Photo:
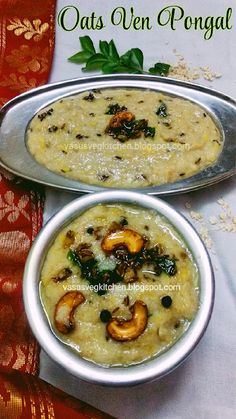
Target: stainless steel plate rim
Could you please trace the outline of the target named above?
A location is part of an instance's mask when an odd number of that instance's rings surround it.
[[[61,365],[70,373],[84,380],[105,385],[116,386],[123,386],[134,385],[153,380],[167,374],[183,362],[196,346],[205,331],[211,316],[214,300],[214,276],[210,260],[204,244],[190,223],[170,205],[159,199],[138,193],[123,191],[108,191],[84,196],[71,202],[55,215],[45,226],[37,237],[29,254],[25,268],[23,284],[23,294],[26,313],[33,332],[42,347],[52,359]],[[153,359],[138,365],[126,367],[114,367],[110,368],[102,367],[81,358],[63,344],[52,332],[42,307],[39,291],[40,272],[47,252],[55,237],[62,228],[87,209],[100,203],[128,203],[155,210],[162,215],[180,232],[191,251],[198,266],[200,281],[200,302],[199,309],[187,332],[168,351]]]
[[[177,182],[142,188],[127,188],[131,190],[152,195],[165,195],[182,193],[208,186],[232,176],[236,173],[235,155],[236,151],[236,126],[232,125],[236,117],[236,103],[232,98],[209,88],[194,84],[173,79],[154,76],[134,75],[126,75],[95,76],[63,81],[43,86],[18,96],[6,104],[0,112],[0,164],[6,169],[17,175],[44,185],[79,193],[104,191],[113,189],[120,190],[125,188],[103,187],[83,183],[54,173],[38,163],[29,152],[25,143],[25,133],[27,125],[38,110],[64,96],[70,96],[76,93],[97,88],[128,87],[152,89],[188,99],[195,102],[210,113],[222,131],[225,142],[223,150],[217,163],[195,175]]]

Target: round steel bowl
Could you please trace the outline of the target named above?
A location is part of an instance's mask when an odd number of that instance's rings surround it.
[[[184,217],[173,208],[162,200],[138,193],[125,191],[108,191],[78,198],[67,205],[54,216],[45,226],[37,237],[28,256],[24,274],[23,290],[26,313],[32,330],[43,349],[51,358],[72,374],[84,380],[100,384],[113,386],[134,385],[159,378],[167,374],[183,362],[196,346],[205,331],[211,316],[214,300],[214,277],[211,263],[206,248],[195,230]],[[82,358],[59,340],[52,331],[40,300],[39,287],[40,275],[46,254],[59,231],[87,209],[100,203],[125,203],[138,205],[142,207],[155,210],[166,218],[182,236],[193,255],[199,271],[199,308],[196,315],[189,328],[175,344],[164,353],[140,364],[126,367],[104,367],[97,365]]]

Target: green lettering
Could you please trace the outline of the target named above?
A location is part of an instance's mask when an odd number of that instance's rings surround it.
[[[145,29],[149,30],[153,27],[150,25],[150,21],[149,17],[138,17],[138,16],[134,18],[133,23],[133,28],[136,30],[145,30]]]
[[[74,6],[66,6],[59,12],[58,17],[58,22],[59,26],[63,28],[66,31],[72,31],[77,27],[79,22],[80,16],[79,10]],[[73,14],[74,12],[74,20],[73,18],[74,24],[70,27],[66,26],[66,20],[65,22],[66,16],[70,10]]]
[[[196,31],[199,27],[202,31],[204,29],[203,18],[201,17],[195,17],[194,22],[194,26]]]
[[[223,29],[227,29],[224,27],[224,18],[221,16],[220,16],[216,18],[215,27],[217,30],[221,29],[225,30]]]
[[[141,25],[140,24],[141,18],[137,16],[137,17],[134,18],[133,23],[133,27],[136,31],[137,30],[141,29]]]
[[[209,17],[206,18],[205,23],[205,27],[206,31],[204,35],[204,39],[207,40],[211,39],[212,35],[213,35],[214,27],[214,17],[209,16]]]
[[[226,28],[224,28],[229,30],[232,29],[232,24],[231,26],[230,21],[232,14],[232,8],[228,8],[226,14]]]
[[[90,30],[91,28],[89,24],[89,18],[85,16],[84,15],[81,19],[80,23],[80,27],[83,31],[85,29]]]
[[[91,29],[94,30],[96,26],[95,23],[96,23],[96,19],[97,19],[94,11],[93,13],[92,11],[91,15],[90,20],[91,18]]]
[[[192,18],[189,16],[187,16],[184,21],[184,26],[186,30],[187,30],[191,29],[192,25]]]
[[[130,29],[132,23],[133,17],[133,7],[130,8],[131,14],[131,18],[129,24],[128,24],[127,20],[127,16],[126,9],[123,7],[118,7],[114,9],[111,15],[111,23],[115,26],[122,25],[123,29],[126,30]]]
[[[142,17],[142,29],[152,30],[150,29],[152,29],[152,25],[150,23],[150,18],[148,17]]]
[[[124,30],[129,30],[131,27],[135,30],[143,30],[147,29],[148,30],[152,29],[152,26],[150,22],[150,18],[147,16],[148,17],[135,16],[134,13],[134,8],[130,6],[130,14],[128,17],[126,9],[123,7],[118,7],[113,10],[113,11],[111,15],[111,21],[112,25],[117,26],[122,26]]]
[[[103,29],[105,26],[103,22],[102,16],[99,16],[96,26],[96,29],[99,30]]]
[[[167,6],[160,11],[157,17],[157,21],[158,25],[163,26],[165,26],[169,24],[172,30],[176,30],[176,26],[175,23],[183,18],[184,14],[184,10],[182,7],[178,6]]]

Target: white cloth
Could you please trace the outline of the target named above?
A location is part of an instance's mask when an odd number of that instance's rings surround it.
[[[126,419],[206,419],[231,419],[235,417],[236,404],[236,321],[235,233],[215,231],[215,227],[207,223],[213,242],[213,247],[210,251],[215,271],[216,287],[216,299],[212,318],[206,333],[197,348],[184,364],[167,376],[158,381],[132,388],[108,388],[83,382],[73,377],[50,360],[44,352],[41,353],[41,377],[69,393],[119,418]],[[158,61],[175,62],[174,49],[184,56],[189,65],[200,67],[210,66],[213,71],[222,73],[222,77],[211,82],[201,79],[201,83],[219,90],[236,98],[236,81],[235,77],[236,65],[235,45],[236,25],[229,31],[217,31],[211,40],[205,41],[201,32],[192,30],[188,31],[181,29],[179,24],[176,32],[166,28],[154,28],[150,31],[127,31],[109,24],[109,13],[123,2],[117,0],[104,1],[88,0],[84,2],[72,2],[81,11],[81,16],[96,11],[96,15],[103,15],[107,27],[100,31],[83,31],[79,28],[67,33],[57,26],[56,39],[56,47],[51,82],[82,76],[81,66],[67,62],[67,58],[79,50],[79,36],[88,35],[97,43],[99,39],[109,40],[113,38],[120,51],[124,51],[132,47],[140,47],[144,53],[146,67]],[[201,212],[206,220],[211,216],[222,212],[217,200],[223,196],[236,213],[236,202],[234,192],[236,178],[232,178],[219,184],[197,192],[168,198],[168,202],[184,214],[196,226],[200,225],[192,220],[185,206],[186,201],[191,201],[193,210]],[[200,0],[193,2],[182,0],[176,3],[185,9],[186,15],[197,16],[216,16],[224,13],[229,5],[228,0]],[[66,203],[78,196],[48,189],[44,216],[46,220]],[[135,0],[123,3],[128,8],[133,5],[136,14],[143,16],[151,16],[154,23],[156,11],[171,4],[163,0],[155,1],[148,0],[144,2]],[[67,0],[58,0],[57,10],[68,4]],[[236,5],[234,0],[230,4],[232,8]]]

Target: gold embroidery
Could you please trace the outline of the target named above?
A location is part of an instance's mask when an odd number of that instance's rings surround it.
[[[11,279],[11,281],[5,281],[2,285],[2,289],[3,293],[7,294],[11,294],[14,293],[14,292],[17,288],[18,284],[18,280],[15,278]]]
[[[9,231],[0,233],[0,243],[1,241],[0,256],[1,260],[2,260],[9,264],[13,264],[17,262],[24,263],[24,259],[26,258],[29,251],[30,245],[30,240],[28,236],[24,232],[17,230],[13,231]],[[14,284],[14,277],[12,278],[12,274],[13,273],[9,272],[9,276],[12,279]]]
[[[16,360],[12,366],[13,369],[18,369],[18,370],[23,367],[26,363],[26,357],[23,351],[22,352],[23,347],[25,350],[27,347],[27,345],[20,345],[16,345],[15,349],[17,358],[16,359]],[[22,346],[22,348],[20,347]]]
[[[48,415],[48,419],[55,419],[55,414],[54,407],[53,403],[51,399],[51,395],[49,391],[48,392],[48,387],[45,386],[44,390],[46,405]]]
[[[13,49],[10,55],[6,56],[6,60],[10,66],[16,69],[20,73],[26,74],[29,71],[35,72],[39,72],[39,74],[46,72],[48,68],[48,55],[49,51],[48,46],[42,50],[38,47],[33,48],[26,45],[21,45],[19,49]]]
[[[30,371],[35,369],[35,364],[36,360],[35,359],[34,360],[35,356],[34,352],[38,350],[37,349],[36,346],[34,342],[30,342],[29,344],[28,342],[28,354],[27,361],[26,365],[25,372],[32,373],[34,372],[32,371]]]
[[[27,392],[27,405],[29,406],[31,415],[31,419],[35,419],[37,418],[37,414],[38,408],[37,409],[38,399],[38,394],[34,387],[35,387],[34,382],[30,376],[24,374],[22,377],[23,379],[25,388]],[[45,417],[41,417],[40,415],[40,419],[45,419]]]
[[[37,401],[37,411],[39,411],[39,415],[40,419],[46,419],[45,404],[44,398],[44,394],[41,390],[41,385],[40,381],[37,381],[31,379],[27,381],[28,392],[30,399],[30,403],[32,419],[36,419],[36,416],[34,416],[34,412],[36,413],[35,407]],[[37,395],[37,400],[35,396],[35,395]]]
[[[28,40],[32,39],[36,42],[40,41],[45,33],[49,28],[49,24],[47,23],[42,23],[40,19],[36,19],[32,21],[32,24],[28,19],[24,18],[22,22],[19,18],[12,18],[14,19],[10,19],[10,25],[6,26],[9,31],[14,31],[14,34],[17,36],[23,35],[26,40]]]
[[[14,353],[12,348],[8,343],[2,342],[1,341],[0,352],[0,365],[4,367],[8,367],[10,364],[12,360]]]
[[[35,87],[36,87],[36,83],[39,85],[34,77],[28,80],[24,77],[26,76],[21,76],[17,77],[17,75],[13,73],[12,73],[8,76],[4,76],[2,81],[0,82],[0,86],[4,87],[8,87],[12,90],[15,90],[19,92],[23,92],[27,90],[29,90]]]
[[[1,377],[2,383],[1,387],[0,402],[0,413],[2,412],[4,414],[4,418],[10,419],[14,419],[22,417],[23,407],[23,397],[17,389],[17,387],[9,381],[9,383],[6,379],[5,381],[2,375]]]
[[[0,23],[0,72],[1,72],[4,61],[4,58],[6,46],[6,20],[5,18],[1,16]]]
[[[14,202],[15,198],[15,196],[13,192],[9,190],[2,197],[0,194],[0,220],[1,220],[6,216],[9,223],[13,223],[18,219],[20,215],[23,215],[29,222],[30,220],[30,216],[27,212],[26,208],[29,202],[29,198],[28,195],[22,195],[18,201],[18,203]]]

